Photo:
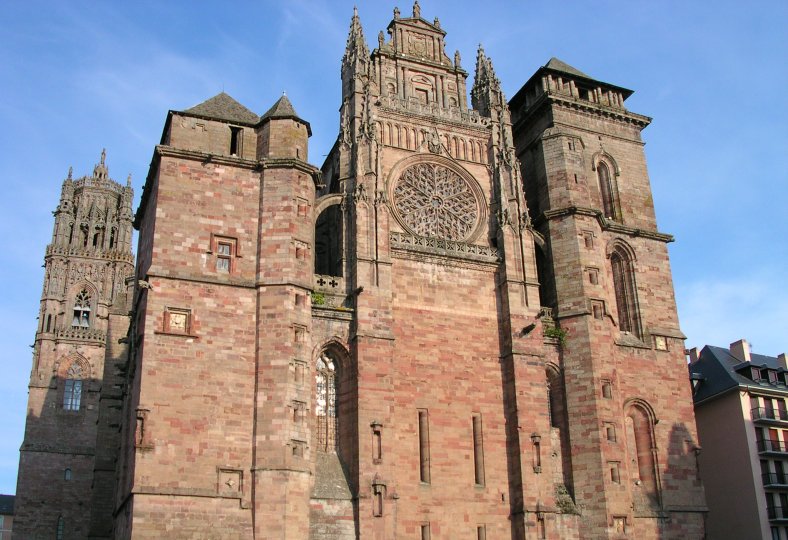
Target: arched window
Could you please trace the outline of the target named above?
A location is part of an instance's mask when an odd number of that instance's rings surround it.
[[[70,468],[66,468],[64,471],[64,480],[68,481],[72,480],[72,471]]]
[[[631,257],[624,249],[616,248],[610,257],[619,326],[622,331],[629,332],[638,337],[642,336],[638,306],[634,270]]]
[[[604,215],[607,218],[620,221],[620,217],[616,211],[615,199],[616,195],[615,184],[611,176],[609,167],[604,163],[600,162],[597,166],[597,172]]]
[[[343,219],[340,205],[335,204],[328,207],[320,213],[315,225],[315,274],[342,277],[343,260]]]
[[[654,423],[653,418],[645,406],[637,402],[630,405],[626,410],[626,415],[625,419],[629,472],[633,482],[640,490],[645,497],[645,503],[656,503],[658,498],[657,481],[654,452],[655,448],[653,427]]]
[[[63,409],[69,411],[79,411],[81,403],[82,387],[82,370],[79,364],[75,363],[70,366],[67,374],[64,386],[63,403]]]
[[[335,452],[337,445],[337,378],[337,364],[334,359],[324,353],[320,357],[317,362],[315,380],[315,407],[317,442],[318,450],[326,452]]]
[[[64,536],[64,530],[65,524],[63,516],[59,516],[57,521],[56,536],[56,540],[62,540]]]
[[[90,309],[91,298],[87,290],[83,289],[76,297],[74,304],[72,326],[77,327],[90,327],[90,315],[91,307]]]

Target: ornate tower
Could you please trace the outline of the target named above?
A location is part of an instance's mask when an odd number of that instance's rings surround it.
[[[683,335],[679,327],[667,249],[673,238],[657,229],[641,133],[651,119],[627,110],[623,101],[633,92],[595,79],[554,58],[536,72],[510,102],[518,156],[523,166],[528,206],[537,231],[545,239],[537,248],[543,303],[553,309],[565,338],[561,367],[564,381],[572,471],[571,483],[577,503],[585,517],[581,537],[649,539],[703,537],[704,496],[696,468],[697,437],[686,375]]]
[[[573,525],[576,516],[558,512],[555,489],[563,484],[560,436],[553,437],[548,410],[547,367],[559,364],[557,341],[542,334],[550,322],[541,309],[534,253],[535,236],[527,214],[506,101],[489,58],[479,49],[470,109],[460,53],[445,54],[445,33],[438,19],[425,21],[417,1],[409,18],[398,11],[370,55],[358,17],[354,12],[342,65],[343,101],[340,111],[340,136],[322,168],[325,185],[316,201],[316,267],[332,272],[316,290],[327,298],[340,294],[333,305],[352,308],[351,323],[340,325],[341,310],[320,309],[320,317],[337,319],[331,327],[313,323],[313,348],[318,352],[333,340],[347,345],[346,376],[337,386],[338,448],[356,503],[355,514],[362,537],[391,538],[400,533],[442,538],[520,538],[530,530],[557,535]]]
[[[114,453],[117,446],[118,423],[112,412],[120,402],[120,390],[112,385],[117,373],[116,361],[123,361],[124,349],[116,340],[126,335],[127,326],[126,281],[133,273],[131,246],[132,191],[129,180],[125,186],[109,179],[104,152],[92,175],[73,180],[71,170],[63,184],[51,243],[46,247],[44,284],[30,380],[27,423],[20,457],[15,534],[25,538],[107,538],[111,532],[112,505],[93,504],[92,496],[96,494],[111,498],[114,490]]]

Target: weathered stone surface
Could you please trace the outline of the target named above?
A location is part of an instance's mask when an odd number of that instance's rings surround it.
[[[114,538],[417,538],[429,532],[430,538],[701,538],[705,503],[690,450],[696,437],[666,246],[671,237],[657,231],[640,133],[650,119],[624,109],[630,91],[597,81],[555,59],[539,70],[508,105],[490,59],[479,49],[469,107],[465,70],[444,53],[445,31],[421,18],[418,4],[412,17],[396,17],[371,55],[355,14],[343,59],[339,138],[320,171],[306,162],[310,126],[284,97],[261,119],[227,96],[168,116],[163,145],[158,145],[135,222],[140,231],[130,357],[116,374],[125,388],[122,419],[98,415],[120,425]],[[109,434],[81,438],[78,445],[109,463]],[[46,460],[30,470],[56,466]]]

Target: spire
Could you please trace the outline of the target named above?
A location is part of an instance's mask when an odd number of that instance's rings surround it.
[[[370,55],[356,7],[355,6],[347,40],[346,49],[343,59],[343,66],[352,64],[357,61],[367,62]]]
[[[481,43],[478,48],[476,64],[474,83],[471,94],[473,108],[480,112],[484,116],[490,116],[490,112],[491,108],[499,106],[505,106],[505,100],[500,86],[500,82],[495,73],[491,59],[487,57]]]

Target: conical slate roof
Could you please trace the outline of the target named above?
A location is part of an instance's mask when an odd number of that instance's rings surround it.
[[[274,105],[261,117],[261,119],[278,118],[299,118],[292,104],[285,94],[280,99],[276,101]]]
[[[260,119],[261,123],[274,119],[291,119],[296,120],[304,124],[307,128],[310,137],[312,134],[310,124],[298,116],[292,104],[284,93],[267,112],[262,115]]]
[[[215,119],[241,123],[254,124],[259,121],[259,117],[253,112],[224,92],[221,93],[195,106],[184,111],[193,114]]]
[[[571,75],[593,80],[593,78],[588,75],[569,65],[556,57],[552,57],[544,67],[553,70],[562,72]]]

